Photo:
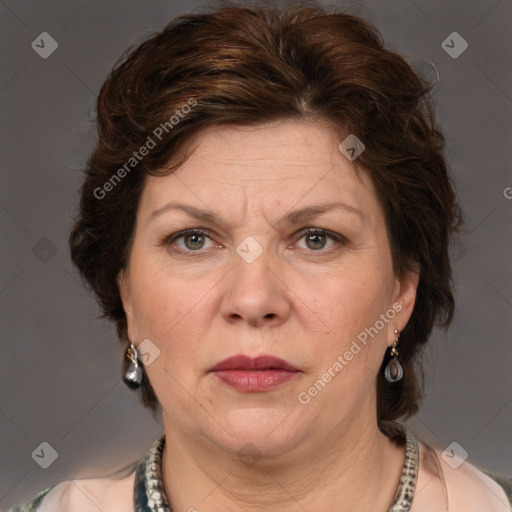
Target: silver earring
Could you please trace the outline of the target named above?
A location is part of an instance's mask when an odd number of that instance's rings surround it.
[[[398,352],[396,348],[399,338],[400,332],[396,328],[394,332],[396,337],[394,342],[391,348],[390,354],[392,357],[386,366],[384,374],[387,381],[393,383],[399,381],[403,378],[403,369],[401,364],[398,358]]]
[[[142,380],[142,367],[138,363],[137,351],[135,346],[131,342],[125,353],[125,357],[131,361],[123,377],[124,383],[131,389],[138,389]]]

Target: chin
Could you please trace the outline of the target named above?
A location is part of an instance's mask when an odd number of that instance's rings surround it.
[[[217,431],[214,442],[227,451],[235,454],[240,458],[257,459],[263,457],[275,457],[283,454],[297,446],[302,440],[301,429],[296,420],[296,415],[292,414],[288,416],[289,412],[273,408],[257,407],[231,409],[223,417],[222,425],[226,430]],[[289,421],[292,416],[295,421]]]

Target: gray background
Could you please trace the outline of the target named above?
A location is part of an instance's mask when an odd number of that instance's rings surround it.
[[[60,1],[0,1],[1,73],[0,80],[2,185],[0,195],[1,258],[0,283],[1,332],[0,385],[0,511],[27,499],[45,487],[67,479],[107,475],[143,455],[161,428],[120,380],[122,348],[109,324],[96,319],[98,309],[70,265],[66,239],[81,180],[79,169],[93,143],[94,98],[114,62],[128,45],[140,42],[176,14],[193,11],[204,2],[146,0]],[[512,477],[511,306],[511,230],[512,200],[505,197],[512,184],[511,167],[512,83],[511,0],[443,1],[400,0],[353,3],[351,11],[375,21],[389,47],[403,54],[413,66],[435,78],[434,66],[441,77],[436,91],[437,117],[448,138],[448,155],[470,234],[453,248],[458,286],[457,316],[447,336],[439,335],[427,354],[427,395],[420,413],[408,423],[416,433],[443,448],[455,440],[465,449],[474,464]],[[58,459],[45,471],[30,456],[41,442],[48,442],[58,453]],[[49,32],[60,46],[48,59],[42,59],[30,45],[43,32]],[[467,50],[455,60],[440,45],[455,30],[470,44]]]

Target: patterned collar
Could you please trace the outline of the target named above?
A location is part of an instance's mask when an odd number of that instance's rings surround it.
[[[154,442],[145,457],[138,463],[135,476],[134,495],[134,512],[172,512],[164,488],[161,472],[161,466],[162,456],[165,444],[165,433],[162,433]],[[405,459],[399,483],[393,503],[388,512],[409,512],[413,501],[418,473],[419,459],[418,443],[413,434],[402,424],[395,422],[390,422],[385,425],[386,434],[392,437],[399,436],[405,439]]]

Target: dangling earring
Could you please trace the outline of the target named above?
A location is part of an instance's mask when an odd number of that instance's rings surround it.
[[[398,358],[398,352],[396,348],[399,338],[399,331],[395,329],[394,333],[396,337],[394,342],[391,348],[390,354],[392,357],[388,363],[385,369],[384,373],[386,380],[392,383],[399,381],[403,378],[403,369],[401,364]]]
[[[129,388],[134,389],[139,388],[142,378],[142,367],[138,365],[137,351],[135,346],[131,342],[125,353],[125,357],[131,361],[123,377],[123,381]]]

